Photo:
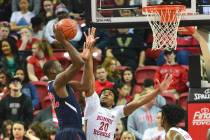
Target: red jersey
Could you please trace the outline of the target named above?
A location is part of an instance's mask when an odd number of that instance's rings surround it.
[[[181,93],[187,91],[187,88],[186,83],[188,80],[188,74],[186,69],[180,65],[179,64],[171,65],[166,64],[162,66],[160,66],[160,67],[156,72],[154,78],[154,80],[158,79],[161,83],[162,82],[166,74],[172,74],[173,78],[173,82],[170,85],[168,89],[168,90],[172,89],[176,89],[177,92]]]
[[[35,74],[40,81],[40,78],[44,76],[44,73],[41,66],[39,62],[39,59],[35,56],[32,55],[28,60],[28,63],[33,65]],[[46,57],[47,62],[49,60],[58,60],[53,56],[49,57]]]
[[[32,41],[27,43],[27,45],[25,49],[27,51],[31,50],[33,44],[37,41],[40,41],[36,38],[32,38]],[[20,40],[17,40],[16,45],[18,48],[19,49],[22,43],[22,42],[21,38]]]

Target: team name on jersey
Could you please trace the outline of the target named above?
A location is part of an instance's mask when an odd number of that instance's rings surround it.
[[[112,126],[114,116],[112,116],[112,119],[111,119],[107,117],[101,116],[103,115],[98,115],[96,119],[97,121],[101,121],[100,122],[99,128],[95,129],[94,127],[93,134],[98,135],[105,137],[110,138],[111,134],[111,132],[108,132],[108,130],[110,126],[111,124]]]
[[[110,124],[112,124],[113,120],[103,116],[98,115],[97,118],[97,120],[100,120],[106,122]]]
[[[95,129],[94,130],[93,134],[103,136],[109,138],[110,138],[110,133],[105,132]]]

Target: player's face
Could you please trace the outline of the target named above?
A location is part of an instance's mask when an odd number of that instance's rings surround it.
[[[106,90],[102,92],[100,98],[101,105],[105,107],[112,107],[114,104],[114,93],[110,90]]]

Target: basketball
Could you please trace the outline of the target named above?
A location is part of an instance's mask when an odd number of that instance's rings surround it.
[[[77,25],[76,21],[75,21],[71,19],[68,18],[60,20],[57,24],[57,26],[63,33],[66,39],[70,40],[74,38],[76,36],[77,32]]]

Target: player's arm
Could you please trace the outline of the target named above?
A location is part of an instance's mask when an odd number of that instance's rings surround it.
[[[134,100],[126,105],[124,108],[124,115],[127,116],[129,115],[134,111],[141,106],[145,104],[154,98],[161,92],[168,88],[168,87],[172,81],[172,75],[169,75],[167,74],[164,79],[161,83],[158,83],[159,86],[154,90],[150,93],[148,93],[140,98],[139,100]]]
[[[193,35],[194,39],[195,37],[199,43],[199,44],[201,47],[200,46],[204,59],[206,59],[208,63],[210,61],[210,57],[208,49],[208,44],[204,38],[199,32],[200,31],[195,31]]]
[[[63,98],[68,96],[66,90],[66,85],[74,76],[80,69],[83,66],[84,62],[79,53],[69,42],[64,36],[63,34],[58,27],[54,26],[54,31],[56,40],[63,44],[68,52],[72,62],[73,63],[62,72],[56,76],[56,78],[54,82],[54,87],[56,91],[57,94],[60,94],[57,96],[63,97]]]
[[[204,61],[207,72],[206,70],[207,74],[207,76],[210,76],[210,71],[207,70],[210,70],[210,65],[208,64],[210,61],[210,53],[208,48],[208,44],[207,42],[202,35],[202,31],[197,30],[193,30],[193,28],[187,27],[186,28],[187,30],[192,33],[193,37],[196,38],[199,43],[202,53],[202,54]]]
[[[83,91],[87,91],[88,89],[88,93],[86,92],[86,96],[87,94],[92,94],[94,91],[93,82],[95,82],[93,72],[93,61],[92,56],[93,48],[95,43],[98,38],[96,37],[95,39],[95,36],[96,28],[93,27],[88,29],[88,35],[85,34],[86,39],[86,43],[85,41],[84,46],[82,54],[82,58],[83,58],[85,62],[84,71],[82,77],[81,82],[75,81],[71,81],[70,83],[73,88],[79,91]]]

